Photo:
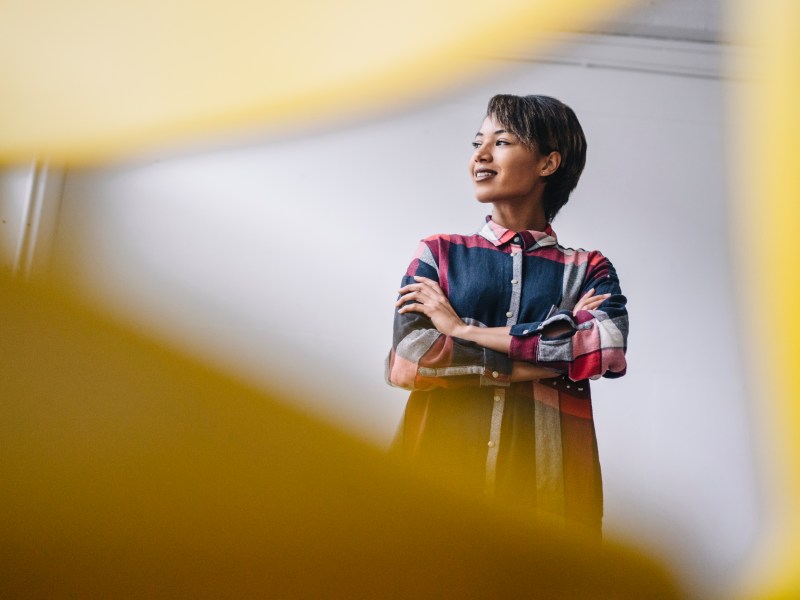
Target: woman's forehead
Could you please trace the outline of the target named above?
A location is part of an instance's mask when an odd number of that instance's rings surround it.
[[[476,135],[482,136],[497,135],[503,133],[508,133],[513,135],[511,131],[509,130],[492,115],[487,115],[483,121],[479,130]]]

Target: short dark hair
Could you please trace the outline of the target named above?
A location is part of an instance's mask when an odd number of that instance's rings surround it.
[[[545,179],[546,184],[543,196],[543,205],[546,221],[551,222],[561,208],[567,203],[570,194],[575,188],[585,165],[587,144],[582,128],[573,110],[562,102],[549,96],[535,95],[521,96],[503,94],[492,97],[488,104],[487,115],[492,117],[520,139],[523,144],[546,155],[553,151],[558,151],[562,157],[559,168]]]

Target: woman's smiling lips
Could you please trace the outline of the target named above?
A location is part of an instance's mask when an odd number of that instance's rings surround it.
[[[476,181],[482,181],[490,178],[498,174],[496,171],[484,168],[474,169],[474,177]]]

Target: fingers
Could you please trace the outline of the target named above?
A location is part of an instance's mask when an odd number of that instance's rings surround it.
[[[439,287],[437,282],[429,278],[422,276],[414,276],[415,281],[417,281],[421,283],[432,284],[436,286],[437,287]]]
[[[417,281],[419,285],[423,285],[436,292],[443,294],[442,290],[437,281],[421,276],[414,276],[415,281]]]
[[[410,284],[412,285],[405,286],[397,292],[401,295],[394,305],[399,306],[409,301],[413,300],[422,301],[426,298],[432,298],[433,296],[430,291],[426,289],[419,284]]]
[[[399,314],[403,314],[407,312],[420,312],[426,315],[426,306],[420,303],[409,303],[397,309]]]
[[[399,299],[396,304],[399,313],[412,312],[419,312],[424,314],[430,316],[436,311],[441,309],[446,303],[441,301],[438,297],[426,296],[418,292],[412,292]]]
[[[604,302],[605,298],[601,297],[595,300],[594,299],[590,302],[588,302],[578,309],[579,310],[589,311],[597,309],[600,305]]]
[[[394,305],[399,309],[398,312],[403,313],[409,311],[422,312],[426,312],[426,307],[432,305],[436,299],[422,290],[410,290],[400,296]]]
[[[414,300],[417,294],[416,292],[411,292],[402,295],[398,299],[395,304],[396,307],[399,307],[407,302]]]
[[[423,302],[427,299],[441,299],[446,297],[437,282],[425,277],[415,276],[414,278],[418,283],[409,284],[399,289],[397,293],[401,294],[400,298],[396,301],[395,306],[399,306],[412,300]]]
[[[597,308],[612,295],[609,293],[594,296],[594,289],[592,289],[581,297],[581,298],[575,306],[572,313],[575,314],[581,310],[593,310]]]
[[[606,293],[591,299],[588,304],[595,308],[600,305],[612,295],[610,293]]]
[[[423,289],[416,289],[407,286],[398,291],[402,294],[396,301],[395,306],[400,306],[410,301],[415,301],[424,303],[429,302],[437,299],[437,296]]]
[[[399,291],[399,293],[403,293],[407,290],[418,290],[426,288],[438,292],[443,293],[438,283],[430,279],[424,277],[416,276],[414,278],[418,283],[409,284],[403,287]]]
[[[424,314],[432,318],[437,314],[453,312],[446,295],[436,281],[422,276],[414,276],[416,282],[404,286],[398,291],[400,295],[395,304],[399,313],[416,312]]]
[[[421,284],[410,284],[405,286],[404,286],[398,290],[398,294],[406,294],[414,292],[423,292],[431,289]]]
[[[573,309],[573,314],[575,314],[581,310],[590,310],[585,308],[594,294],[595,288],[591,288],[581,297],[575,305]]]

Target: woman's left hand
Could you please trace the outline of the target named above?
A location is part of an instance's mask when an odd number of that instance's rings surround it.
[[[449,300],[436,281],[425,277],[415,276],[415,283],[404,286],[398,291],[401,295],[396,304],[399,313],[418,312],[423,314],[430,318],[435,328],[440,332],[446,335],[454,335],[461,328],[465,327],[465,324],[452,307]]]
[[[598,295],[594,295],[596,290],[592,287],[588,292],[581,297],[573,308],[573,314],[577,314],[578,311],[583,310],[589,311],[597,309],[603,302],[612,295],[608,293]]]

